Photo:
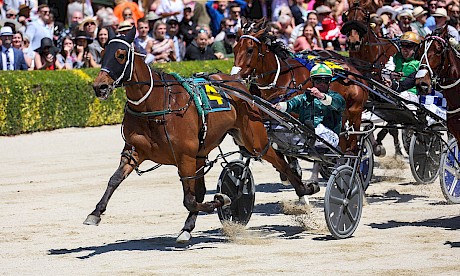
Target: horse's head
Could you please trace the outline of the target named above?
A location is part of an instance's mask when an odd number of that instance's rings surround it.
[[[134,27],[125,35],[115,37],[106,44],[101,62],[101,69],[93,83],[93,88],[97,97],[101,99],[107,99],[110,95],[113,89],[125,82],[130,80],[133,72],[134,53],[134,49],[132,45],[136,32]]]
[[[246,78],[252,75],[256,68],[262,65],[261,61],[266,52],[268,52],[268,46],[261,40],[265,31],[266,30],[260,30],[256,33],[252,33],[244,34],[244,30],[240,30],[239,39],[237,43],[234,48],[234,65],[231,72],[232,75],[237,75],[242,78]]]
[[[359,1],[355,1],[350,9],[342,15],[343,22],[345,22],[341,30],[342,34],[347,35],[347,42],[348,46],[351,51],[359,51],[362,41],[368,30],[369,21],[370,17],[370,13],[365,9],[361,6]]]
[[[416,87],[419,94],[424,95],[429,94],[432,89],[432,84],[435,80],[435,78],[439,76],[446,57],[446,52],[449,48],[448,39],[447,27],[445,27],[437,31],[432,34],[427,36],[415,55],[415,59],[420,60],[420,65],[416,77]]]

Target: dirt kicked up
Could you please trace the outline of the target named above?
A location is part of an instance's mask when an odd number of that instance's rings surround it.
[[[252,163],[252,170],[257,187],[255,210],[247,228],[227,224],[223,229],[216,214],[200,215],[191,242],[187,245],[176,245],[175,240],[187,216],[187,211],[182,205],[182,190],[175,167],[166,166],[140,177],[133,174],[125,180],[114,194],[99,226],[86,226],[81,223],[93,209],[105,190],[108,180],[117,167],[123,143],[119,125],[81,129],[68,129],[9,137],[0,137],[0,151],[2,155],[0,185],[0,260],[1,274],[8,275],[127,275],[201,275],[217,272],[221,275],[325,274],[366,275],[431,275],[435,274],[458,275],[460,264],[460,205],[447,205],[439,187],[439,180],[429,185],[415,185],[406,159],[394,161],[391,157],[378,159],[372,183],[368,190],[362,218],[353,237],[343,240],[332,239],[325,225],[323,206],[324,186],[318,194],[310,198],[312,207],[297,207],[295,193],[292,187],[282,185],[275,170],[267,163]],[[206,177],[208,192],[205,200],[212,199],[221,167],[215,166]],[[223,144],[224,152],[235,149],[231,139],[226,139]],[[311,164],[302,161],[304,180],[308,177]],[[388,155],[392,154],[390,140],[387,140]]]

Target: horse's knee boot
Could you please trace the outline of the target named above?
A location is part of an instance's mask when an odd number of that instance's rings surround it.
[[[197,202],[195,197],[191,195],[186,195],[184,198],[183,204],[189,212],[193,212],[197,211]]]

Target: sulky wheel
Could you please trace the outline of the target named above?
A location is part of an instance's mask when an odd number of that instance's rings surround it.
[[[235,160],[228,163],[220,174],[217,186],[217,193],[223,193],[230,197],[232,201],[230,205],[218,208],[217,210],[220,222],[229,221],[237,222],[246,225],[249,221],[254,208],[255,196],[255,186],[252,174],[249,168],[242,160]]]
[[[373,148],[370,140],[368,138],[364,140],[363,146],[362,157],[361,156],[360,170],[362,175],[363,181],[363,187],[366,191],[370,183],[373,173],[374,163],[374,159]]]
[[[364,191],[363,193],[362,184],[359,175],[356,174],[352,180],[352,167],[346,165],[342,165],[335,170],[328,181],[324,202],[325,219],[330,233],[337,239],[347,238],[351,236],[357,228],[362,212]]]
[[[409,152],[409,160],[412,173],[417,183],[424,184],[433,183],[438,176],[442,151],[442,144],[441,137],[433,133],[430,135],[417,133],[412,136]]]
[[[460,203],[460,164],[459,166],[460,158],[460,154],[459,147],[455,138],[449,140],[447,152],[443,153],[441,160],[441,169],[440,174],[441,182],[441,189],[448,203],[453,203],[457,204]]]

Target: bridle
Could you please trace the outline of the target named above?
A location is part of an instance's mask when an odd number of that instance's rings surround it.
[[[261,73],[256,74],[257,67],[255,66],[251,73],[245,81],[249,83],[253,81],[264,77],[274,73],[275,75],[273,80],[270,84],[263,86],[259,84],[255,81],[253,83],[261,90],[267,90],[277,88],[293,88],[289,85],[288,87],[282,86],[277,85],[280,75],[287,72],[290,72],[292,76],[291,82],[296,86],[295,76],[293,70],[296,67],[292,67],[287,61],[280,58],[277,54],[272,51],[276,61],[277,65],[276,69]],[[239,39],[249,39],[253,41],[257,44],[258,48],[257,59],[256,64],[264,64],[264,59],[268,51],[262,51],[262,42],[256,37],[252,35],[246,34],[240,37]],[[234,66],[231,71],[231,74],[234,75],[238,73],[241,69],[241,67]],[[287,70],[283,70],[284,66],[280,65],[283,61],[287,66]]]
[[[108,42],[107,46],[113,43],[120,43],[128,47],[127,59],[123,69],[119,76],[117,77],[116,73],[111,70],[107,66],[103,66],[100,70],[107,73],[111,78],[115,80],[110,87],[112,90],[118,87],[122,87],[124,85],[147,84],[148,83],[144,82],[130,82],[132,78],[134,69],[134,61],[135,55],[144,56],[144,55],[135,52],[133,45],[119,38],[114,38]],[[147,99],[151,93],[153,89],[154,84],[153,75],[150,66],[146,65],[149,71],[150,78],[150,82],[148,84],[150,84],[149,90],[147,92],[142,98],[136,101],[128,98],[127,99],[128,102],[134,105],[139,105]]]
[[[350,31],[354,29],[359,33],[360,39],[360,48],[364,45],[369,47],[374,46],[378,46],[378,54],[376,58],[375,57],[372,63],[376,62],[383,56],[389,58],[389,56],[386,56],[386,51],[381,49],[381,47],[390,43],[394,45],[398,49],[394,42],[390,40],[388,43],[381,42],[381,38],[379,38],[375,31],[370,26],[370,12],[360,6],[358,1],[355,1],[353,5],[347,12],[342,15],[343,21],[345,23],[341,30],[345,30],[344,34],[348,36]],[[367,28],[364,32],[354,28],[355,27],[349,27],[354,24],[364,25]],[[362,12],[364,16],[364,24],[362,23],[363,19],[357,17],[358,11]],[[351,11],[355,11],[352,19],[348,18]],[[377,41],[378,42],[371,42],[371,36]],[[363,44],[366,36],[368,37],[367,42]],[[372,67],[377,68],[374,64]],[[351,29],[347,31],[347,29]]]
[[[447,58],[447,53],[450,46],[448,42],[443,38],[439,36],[435,35],[430,35],[426,37],[424,44],[424,52],[421,58],[421,62],[419,67],[419,71],[416,77],[422,77],[427,73],[422,70],[426,70],[430,74],[430,78],[433,84],[438,86],[442,89],[450,89],[456,86],[460,83],[460,78],[451,84],[445,85],[441,85],[441,75],[443,70],[447,69],[444,64]],[[433,69],[428,58],[428,52],[432,45],[435,41],[441,44],[442,51],[438,54],[434,53],[441,56],[440,64],[437,69],[435,73]],[[446,112],[449,114],[454,114],[460,112],[460,107],[454,110],[447,110]],[[425,69],[420,69],[421,68],[427,68]],[[444,79],[447,80],[446,76]]]
[[[427,36],[424,45],[424,52],[421,58],[420,68],[426,68],[430,74],[433,83],[438,85],[441,89],[448,89],[452,88],[456,86],[460,83],[460,79],[457,79],[454,83],[446,85],[440,85],[440,77],[441,73],[445,68],[444,64],[447,57],[447,52],[449,49],[449,43],[443,38],[439,36],[433,35],[429,35],[431,36]],[[441,44],[442,49],[441,53],[435,55],[441,55],[440,67],[439,65],[438,69],[435,73],[432,69],[428,58],[428,52],[431,46],[434,41],[435,41]]]

